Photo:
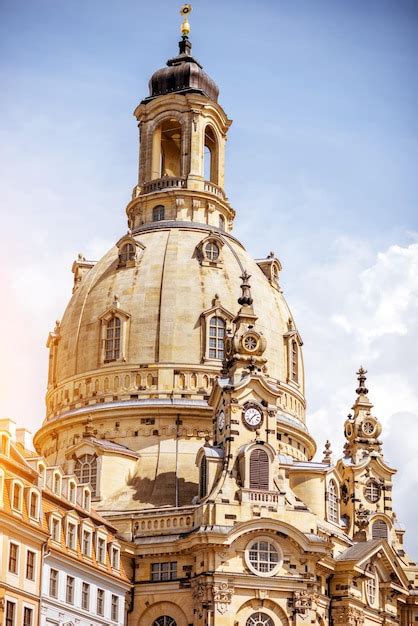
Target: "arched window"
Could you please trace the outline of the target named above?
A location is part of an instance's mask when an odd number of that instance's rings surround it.
[[[55,494],[60,495],[61,495],[61,475],[58,473],[54,473],[53,482],[53,490]]]
[[[71,503],[75,503],[76,495],[76,484],[72,481],[69,482],[68,493],[68,499]]]
[[[165,218],[165,207],[162,205],[158,205],[153,208],[153,221],[163,221]]]
[[[128,261],[134,261],[135,259],[135,246],[131,243],[125,243],[127,244],[123,245],[119,253],[119,261],[120,265],[126,265]]]
[[[209,241],[206,245],[204,249],[205,255],[209,261],[216,261],[219,257],[220,252],[219,249],[218,244],[213,241]]]
[[[294,338],[291,343],[291,378],[294,382],[298,382],[298,346],[297,342]]]
[[[226,325],[224,319],[218,316],[214,316],[210,319],[209,328],[209,358],[218,359],[224,359],[224,346]]]
[[[95,496],[97,487],[97,457],[93,455],[89,454],[84,454],[76,460],[74,472],[80,483],[86,484],[90,484],[92,491],[92,495]]]
[[[151,179],[161,178],[166,176],[173,177],[181,177],[181,124],[174,118],[164,120],[154,131],[153,137],[152,158],[152,166]]]
[[[338,492],[336,484],[334,480],[331,480],[328,487],[328,521],[338,524],[339,522],[339,515],[338,496]]]
[[[29,515],[32,519],[36,519],[36,521],[39,517],[39,496],[36,492],[31,492],[30,494],[29,507]]]
[[[366,484],[364,492],[367,500],[372,503],[376,503],[380,499],[381,493],[381,488],[378,482],[374,479],[370,479]]]
[[[17,511],[22,511],[22,503],[23,491],[22,486],[18,483],[14,483],[13,486],[12,504],[12,508]]]
[[[372,539],[383,539],[387,540],[388,538],[388,527],[386,523],[382,520],[376,520],[372,525]]]
[[[106,330],[105,347],[105,361],[108,362],[113,361],[119,359],[120,355],[121,347],[121,319],[116,316],[110,319],[107,324]]]
[[[250,616],[246,622],[246,626],[274,626],[274,623],[272,619],[265,613],[261,612],[257,612]]]
[[[206,126],[204,138],[204,168],[203,175],[206,180],[216,184],[218,184],[218,153],[217,142],[214,131],[210,126]]]
[[[225,220],[224,216],[220,215],[219,216],[219,228],[223,230],[225,230]]]
[[[153,622],[153,626],[177,626],[176,621],[172,618],[168,616],[162,616],[158,618]]]
[[[256,449],[251,452],[249,467],[249,485],[250,489],[263,490],[269,490],[269,461],[267,453],[261,449]]]
[[[203,499],[206,495],[207,491],[207,460],[205,456],[204,456],[201,461],[199,469],[199,497]]]

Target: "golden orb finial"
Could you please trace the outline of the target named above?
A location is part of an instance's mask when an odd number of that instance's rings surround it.
[[[190,32],[190,24],[188,20],[188,15],[192,12],[192,8],[191,4],[186,3],[188,4],[183,4],[180,10],[180,14],[183,18],[183,21],[180,28],[181,32],[183,38],[188,38],[188,36]]]

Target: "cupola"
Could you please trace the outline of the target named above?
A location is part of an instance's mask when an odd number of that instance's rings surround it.
[[[219,90],[216,84],[203,70],[202,65],[191,55],[192,44],[185,35],[179,43],[179,54],[167,61],[166,67],[157,70],[152,76],[149,82],[149,97],[142,102],[147,102],[156,97],[167,94],[178,93],[197,93],[203,95],[216,102],[218,98]]]
[[[192,47],[189,38],[190,26],[186,18],[191,11],[191,5],[183,5],[181,12],[184,19],[181,28],[182,38],[179,44],[179,54],[167,61],[167,66],[154,72],[149,82],[149,96],[141,101],[134,113],[140,129],[140,146],[138,183],[134,188],[131,201],[127,206],[128,226],[134,234],[144,229],[165,227],[157,222],[193,222],[222,233],[231,231],[235,214],[224,190],[224,171],[226,138],[231,122],[218,102],[218,88],[214,81],[204,72],[201,65],[192,54]]]

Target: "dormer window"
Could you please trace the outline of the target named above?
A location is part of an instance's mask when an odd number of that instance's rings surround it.
[[[219,249],[218,245],[214,242],[211,241],[206,244],[205,249],[206,257],[211,261],[216,261],[219,257],[220,252]]]
[[[76,549],[76,531],[77,525],[73,522],[69,521],[68,520],[67,525],[66,544],[69,549],[74,550]]]
[[[165,220],[165,207],[162,205],[158,205],[153,208],[153,221],[161,221]]]
[[[224,347],[226,328],[225,320],[218,316],[214,316],[210,319],[209,328],[209,358],[222,360],[224,357]]]
[[[23,488],[21,484],[17,482],[13,482],[12,501],[12,506],[13,510],[21,513],[22,512],[23,502]]]
[[[68,500],[72,503],[74,504],[75,503],[76,495],[76,484],[72,481],[69,482],[68,493]]]
[[[30,492],[29,501],[29,515],[31,519],[35,520],[39,520],[39,494],[33,491]]]
[[[85,510],[88,512],[90,511],[91,499],[91,494],[89,489],[85,489],[84,492],[84,500],[83,505]]]
[[[115,546],[112,546],[111,555],[111,565],[113,569],[118,570],[120,569],[120,548]]]
[[[196,248],[197,253],[196,255],[201,265],[206,267],[219,268],[223,267],[222,254],[222,249],[224,245],[224,241],[220,235],[213,233],[201,241]]]
[[[338,524],[339,522],[339,505],[338,490],[335,480],[330,480],[328,487],[327,498],[328,500],[327,505],[327,509],[328,521]]]
[[[291,343],[291,378],[294,382],[298,383],[299,374],[298,351],[298,346],[296,340],[294,339]]]
[[[44,464],[42,463],[41,462],[38,466],[38,469],[40,486],[43,487],[45,486],[46,474],[46,468]]]
[[[119,317],[115,316],[109,320],[106,330],[105,349],[105,362],[115,361],[119,359],[121,350],[121,321]]]
[[[61,477],[59,473],[55,473],[53,479],[53,491],[55,494],[60,496],[61,494]]]
[[[293,320],[289,317],[288,324],[288,331],[284,336],[287,358],[287,381],[299,386],[301,382],[300,351],[300,346],[303,344],[300,336],[294,325]]]
[[[90,454],[84,454],[77,459],[75,463],[74,472],[80,483],[89,484],[92,490],[92,495],[95,496],[97,487],[97,456]]]
[[[116,245],[118,249],[118,268],[124,268],[136,266],[141,258],[143,250],[145,248],[143,244],[135,239],[129,231],[128,233],[119,240]]]
[[[128,243],[124,245],[123,245],[120,251],[119,256],[119,264],[122,265],[126,265],[128,261],[134,261],[135,259],[135,249],[133,245],[134,244]]]

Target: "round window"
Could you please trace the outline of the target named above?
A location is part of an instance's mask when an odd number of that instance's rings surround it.
[[[243,344],[245,349],[249,352],[253,352],[257,349],[258,345],[258,339],[255,335],[249,334],[243,338]]]
[[[366,484],[364,492],[365,497],[368,501],[372,503],[376,503],[380,499],[381,493],[381,488],[378,482],[374,479],[370,479]]]
[[[369,435],[369,436],[373,434],[375,430],[375,425],[372,421],[368,420],[367,420],[363,423],[362,428],[364,434]]]
[[[274,626],[274,622],[273,621],[267,614],[262,612],[257,612],[259,613],[255,613],[249,617],[246,623],[246,626]]]
[[[176,626],[176,621],[172,618],[168,616],[162,616],[158,618],[153,622],[153,626]]]
[[[280,568],[282,563],[282,553],[278,544],[268,537],[259,537],[259,538],[252,540],[247,546],[245,553],[246,564],[253,573],[259,576],[272,576],[276,574]]]
[[[216,243],[212,242],[209,242],[205,247],[205,251],[207,258],[211,261],[216,261],[219,257],[219,248]]]

